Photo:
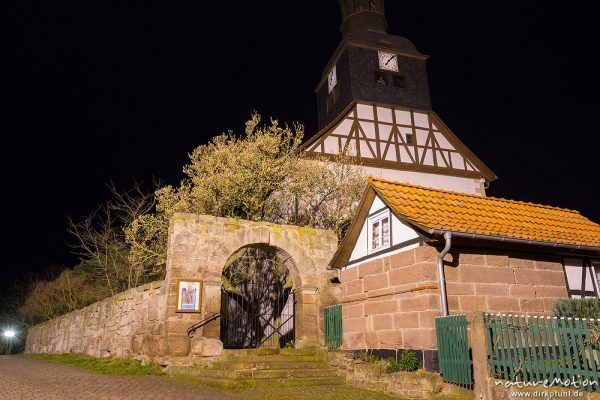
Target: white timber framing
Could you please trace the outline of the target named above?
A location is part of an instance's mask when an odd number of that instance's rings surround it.
[[[443,123],[435,113],[415,110],[394,106],[361,102],[357,102],[340,118],[320,132],[302,147],[308,156],[332,156],[344,151],[358,158],[363,165],[392,169],[420,171],[493,180],[495,176]]]

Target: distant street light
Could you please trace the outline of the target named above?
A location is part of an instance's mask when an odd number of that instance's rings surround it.
[[[12,349],[12,345],[13,339],[17,336],[17,332],[13,329],[11,328],[7,328],[9,329],[4,330],[2,334],[4,338],[8,341],[8,353],[6,354],[11,354]]]
[[[13,330],[8,330],[3,333],[3,334],[5,337],[11,339],[15,337],[16,336],[16,332]]]

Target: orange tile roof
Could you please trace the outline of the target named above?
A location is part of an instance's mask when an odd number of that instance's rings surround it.
[[[581,215],[578,211],[524,202],[491,197],[485,197],[383,180],[370,177],[368,182],[382,198],[401,216],[425,230],[435,229],[484,235],[494,235],[520,239],[587,246],[600,247],[600,226]]]

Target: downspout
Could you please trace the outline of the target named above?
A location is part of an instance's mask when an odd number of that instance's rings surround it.
[[[440,295],[441,304],[442,312],[442,316],[449,316],[447,297],[445,276],[443,263],[443,259],[445,255],[450,251],[451,245],[452,233],[448,231],[444,233],[445,245],[442,251],[439,253],[437,262],[438,270],[438,276]]]

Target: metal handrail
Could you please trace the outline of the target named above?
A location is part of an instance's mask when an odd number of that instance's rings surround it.
[[[217,319],[218,318],[220,318],[221,314],[219,313],[214,313],[214,312],[209,316],[203,320],[191,326],[187,329],[187,333],[188,337],[192,338],[196,330],[205,325]]]

